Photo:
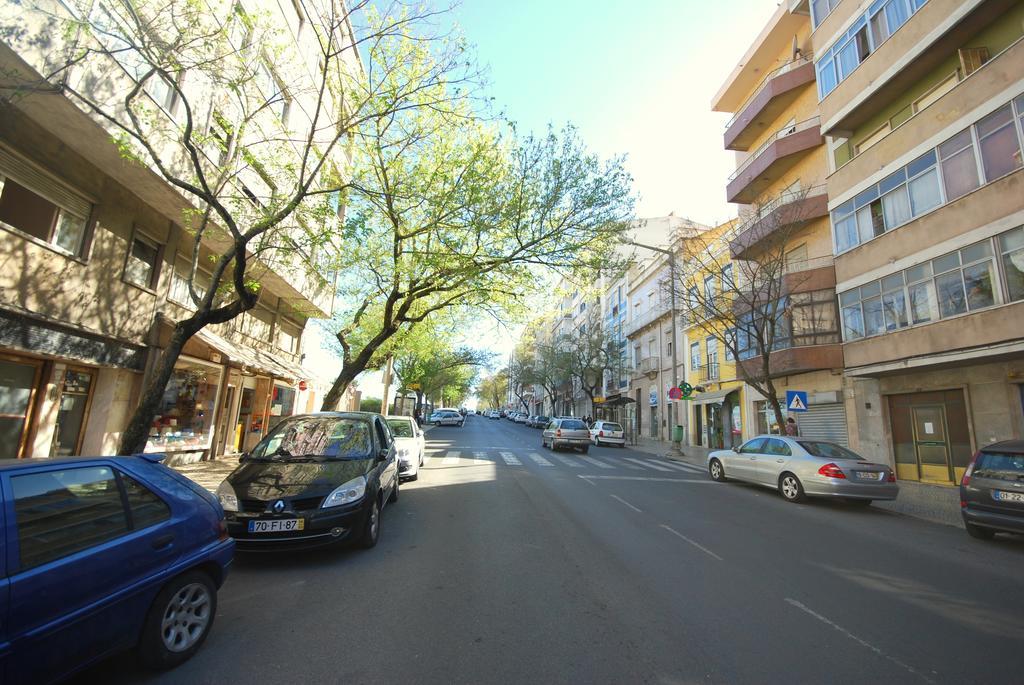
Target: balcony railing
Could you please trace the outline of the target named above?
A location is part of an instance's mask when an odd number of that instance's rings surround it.
[[[640,359],[634,370],[634,375],[644,375],[652,373],[656,373],[661,369],[660,361],[660,357],[656,356],[648,356]]]
[[[718,380],[720,377],[720,370],[718,362],[710,362],[704,366],[697,369],[698,373],[698,377],[701,382],[705,382]]]
[[[739,178],[746,169],[772,144],[779,140],[799,132],[817,127],[820,127],[820,117],[815,116],[809,119],[783,128],[777,131],[760,145],[734,172],[729,178],[730,183]]]
[[[736,110],[736,112],[724,128],[729,129],[740,117],[746,108],[768,85],[773,79],[796,68],[805,64],[813,63],[813,56],[807,55],[796,59],[786,63],[769,72],[763,79],[757,87],[743,102]]]
[[[634,317],[629,321],[624,323],[623,329],[627,337],[631,336],[639,330],[646,327],[655,321],[669,314],[670,309],[667,303],[659,303],[651,309],[637,314],[634,310]]]

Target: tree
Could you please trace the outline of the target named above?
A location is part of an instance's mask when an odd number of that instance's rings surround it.
[[[12,46],[46,46],[48,70],[42,76],[21,72],[4,74],[0,86],[11,98],[65,96],[105,128],[124,157],[152,170],[183,197],[180,221],[193,235],[189,287],[193,309],[174,323],[169,342],[153,366],[135,411],[124,432],[117,452],[127,454],[143,450],[152,420],[185,342],[207,325],[227,322],[257,305],[260,279],[267,269],[317,279],[323,253],[337,251],[337,225],[351,173],[348,161],[354,138],[366,126],[371,135],[408,106],[444,108],[444,102],[410,97],[431,82],[460,83],[461,48],[420,33],[421,45],[389,39],[396,36],[410,37],[434,16],[433,11],[404,9],[394,14],[367,12],[365,21],[351,21],[353,13],[363,10],[369,0],[356,0],[350,8],[341,0],[304,5],[316,58],[303,59],[288,29],[266,12],[245,9],[233,0],[111,0],[102,4],[87,0],[64,0],[71,13],[55,14],[48,2],[27,9],[22,24],[4,26],[4,39]],[[424,72],[408,67],[387,82],[366,78],[359,49],[374,56],[365,69],[394,68],[429,43],[436,57]],[[47,22],[45,35],[28,32],[39,17]],[[380,64],[382,45],[396,51]],[[200,264],[211,273],[203,279]]]
[[[588,397],[593,407],[595,397],[603,396],[603,389],[605,372],[614,369],[619,360],[621,346],[604,331],[593,319],[586,330],[577,330],[567,336],[561,341],[567,357],[569,375]]]
[[[438,313],[459,308],[479,309],[501,319],[523,311],[522,293],[531,291],[540,267],[571,269],[603,259],[617,241],[633,208],[628,177],[619,158],[604,163],[586,151],[576,131],[570,127],[541,136],[518,137],[513,127],[487,120],[468,105],[443,110],[422,104],[448,98],[447,85],[430,83],[409,96],[409,107],[389,117],[379,117],[356,140],[356,173],[349,196],[347,231],[354,238],[352,248],[338,255],[339,300],[351,303],[335,316],[336,336],[342,349],[343,369],[323,401],[325,410],[333,408],[349,383],[366,368],[373,368],[396,347],[393,339]],[[403,77],[404,65],[383,73],[384,82]],[[412,68],[419,71],[433,59],[424,49]]]
[[[497,371],[491,375],[481,380],[477,390],[477,396],[491,407],[496,409],[505,405],[509,386],[509,380],[508,369],[506,368]]]
[[[571,359],[558,338],[552,340],[543,335],[539,329],[545,325],[544,318],[534,322],[534,326],[525,332],[521,344],[524,351],[517,356],[518,361],[513,368],[518,384],[524,386],[539,386],[544,392],[542,407],[550,407],[550,415],[557,414],[556,400],[558,391],[571,382]]]
[[[831,265],[831,255],[809,258],[804,250],[794,250],[809,219],[806,207],[807,191],[784,193],[763,205],[754,206],[739,220],[708,231],[689,231],[678,243],[680,269],[674,284],[677,302],[684,303],[689,325],[696,328],[700,335],[717,339],[737,362],[740,378],[766,398],[779,426],[784,425],[784,417],[775,380],[784,373],[773,353],[794,345],[833,343],[839,340],[834,289],[814,288],[815,269]]]
[[[468,393],[471,383],[480,368],[490,363],[493,357],[491,353],[464,346],[455,347],[450,334],[446,335],[435,326],[426,324],[414,330],[414,335],[406,336],[406,342],[395,356],[394,368],[404,390],[414,390],[417,396],[416,411],[422,411],[424,398],[447,388],[454,394]]]
[[[377,413],[381,412],[383,402],[381,398],[368,397],[360,399],[360,411]]]

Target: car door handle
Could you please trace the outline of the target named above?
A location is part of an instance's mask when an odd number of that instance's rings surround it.
[[[155,550],[159,550],[170,546],[174,540],[174,536],[171,534],[167,534],[156,538],[151,541],[151,547]]]
[[[783,459],[777,459],[776,462],[780,464],[784,463],[786,461]]]

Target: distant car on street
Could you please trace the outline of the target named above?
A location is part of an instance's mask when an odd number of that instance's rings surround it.
[[[895,500],[899,492],[894,473],[888,466],[869,462],[851,450],[834,443],[803,438],[774,435],[760,435],[731,450],[712,451],[708,456],[707,463],[712,479],[720,482],[730,479],[745,481],[777,489],[786,501],[799,502],[809,496],[840,497],[857,504],[868,505],[874,500]]]
[[[600,446],[605,444],[614,445],[621,447],[625,447],[625,438],[622,426],[614,422],[598,420],[590,427],[590,433],[591,439],[595,445]]]
[[[395,439],[400,477],[409,480],[417,480],[419,468],[423,466],[425,449],[425,440],[423,432],[411,417],[401,416],[394,416],[386,419]]]
[[[987,445],[977,452],[964,474],[960,486],[961,513],[968,534],[979,539],[991,539],[999,532],[1024,534],[1024,440],[1012,440]]]
[[[259,551],[313,547],[349,542],[368,548],[375,546],[379,537],[382,508],[399,499],[399,468],[394,437],[383,416],[367,412],[340,412],[292,416],[282,421],[242,459],[240,464],[218,488],[217,493],[227,514],[228,529],[240,550]]]
[[[527,425],[534,428],[544,428],[550,421],[549,417],[541,415],[535,415],[532,419]]]
[[[447,425],[453,425],[461,427],[464,423],[465,419],[459,412],[449,409],[443,409],[435,412],[430,417],[431,422],[438,426]]]
[[[550,447],[553,451],[563,447],[578,449],[584,453],[589,452],[590,436],[588,428],[582,420],[575,418],[554,418],[544,429],[542,435],[542,447]]]
[[[515,423],[520,424],[526,424],[530,416],[522,412],[518,412],[514,418]]]
[[[0,550],[6,550],[6,569],[0,578],[2,618],[0,633],[0,680],[18,683],[43,683],[62,679],[116,652],[134,647],[144,665],[162,670],[188,660],[202,645],[214,624],[218,590],[227,575],[234,551],[221,506],[206,489],[159,463],[163,454],[131,457],[1,460],[0,469],[0,518],[7,522],[0,530]]]
[[[495,410],[493,410],[488,412],[488,418],[493,419],[500,419],[501,417],[500,413]]]

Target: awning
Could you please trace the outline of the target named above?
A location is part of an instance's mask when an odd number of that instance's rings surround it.
[[[199,340],[226,356],[234,363],[243,366],[249,367],[264,374],[293,381],[309,378],[308,371],[299,365],[288,361],[268,352],[253,348],[248,348],[234,343],[204,328],[195,335]]]
[[[701,405],[708,404],[723,404],[726,397],[730,394],[739,390],[739,388],[730,388],[709,392],[701,393],[692,400],[693,404]]]
[[[631,403],[635,403],[635,400],[625,395],[621,395],[616,397],[608,399],[603,403],[599,406],[622,406]]]

